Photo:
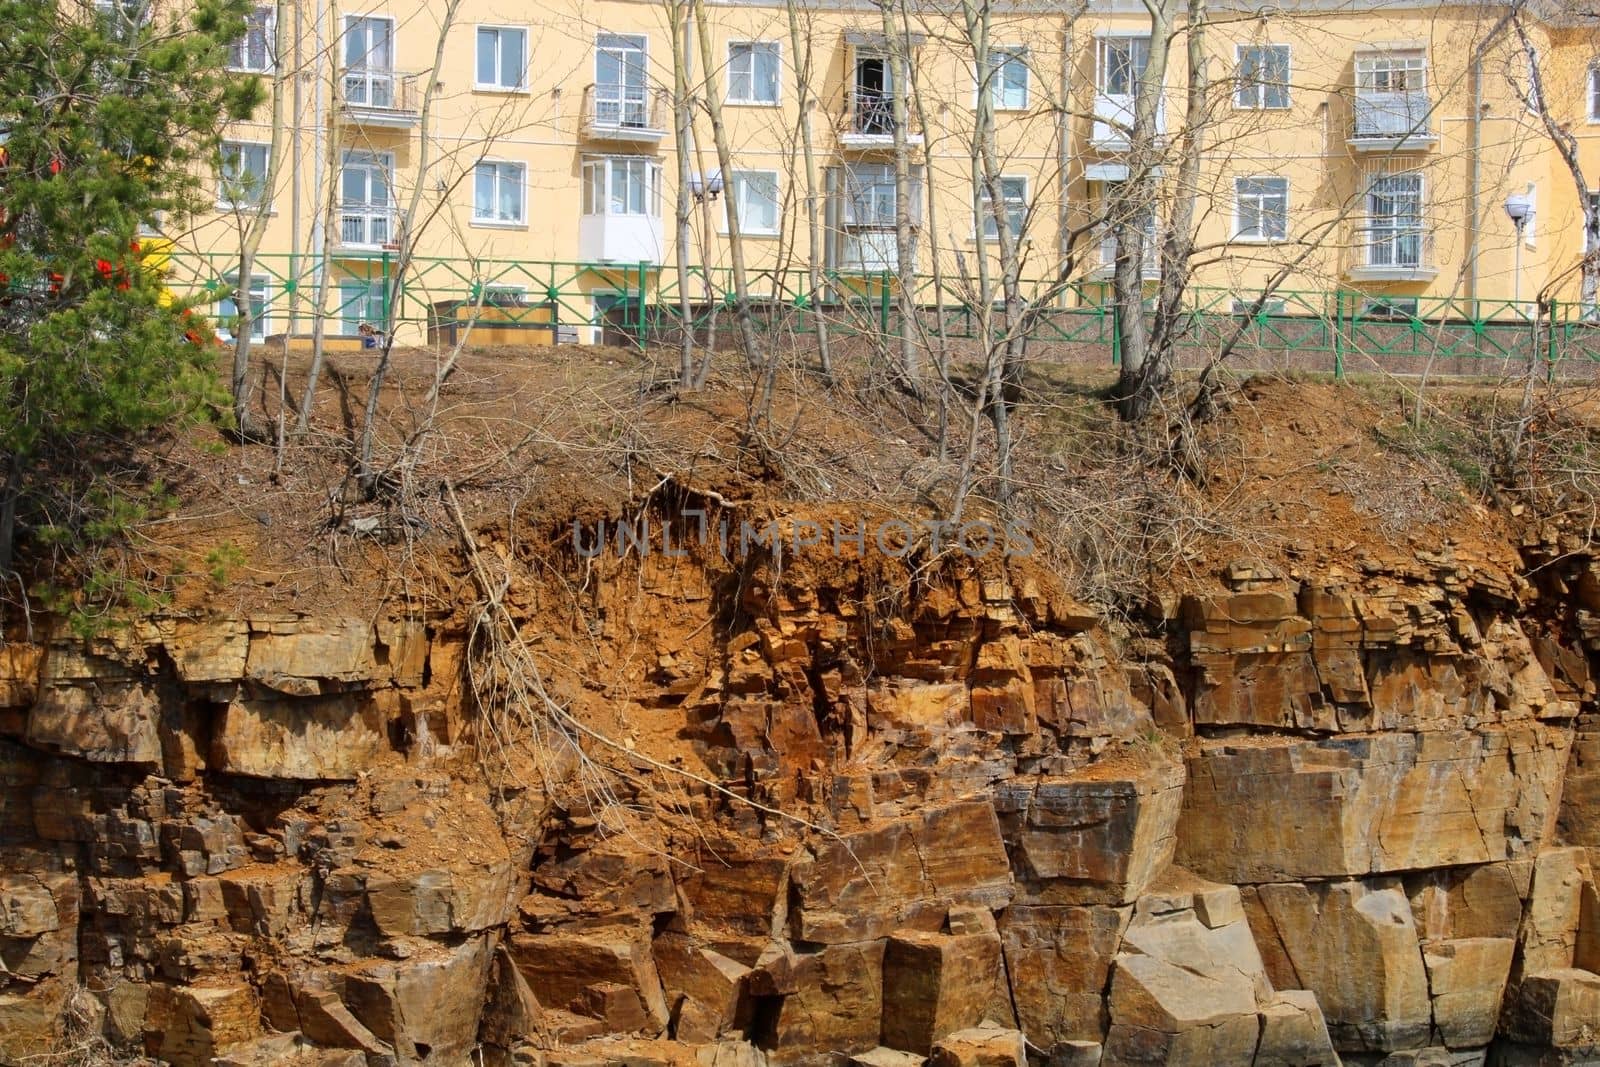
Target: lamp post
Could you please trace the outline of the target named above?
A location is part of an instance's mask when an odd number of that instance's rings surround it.
[[[1507,215],[1513,223],[1515,231],[1514,258],[1514,305],[1520,314],[1521,255],[1523,244],[1523,231],[1533,207],[1531,198],[1527,194],[1513,193],[1507,197],[1504,206]]]

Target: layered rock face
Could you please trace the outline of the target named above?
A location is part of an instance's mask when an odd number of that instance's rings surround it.
[[[551,672],[552,699],[590,733],[551,717],[539,744],[485,729],[482,647],[469,648],[466,604],[421,614],[156,618],[90,641],[59,635],[5,646],[0,661],[0,1063],[21,1063],[68,1043],[134,1050],[173,1064],[791,1064],[1273,1067],[1588,1063],[1600,1057],[1600,905],[1590,851],[1600,844],[1600,760],[1585,632],[1523,623],[1530,594],[1488,562],[1446,555],[1399,566],[1291,577],[1241,563],[1121,641],[1036,571],[954,564],[898,582],[860,561],[752,567],[729,582],[685,560],[648,557],[598,582],[583,638],[526,627]],[[581,684],[589,662],[638,663],[625,687]]]

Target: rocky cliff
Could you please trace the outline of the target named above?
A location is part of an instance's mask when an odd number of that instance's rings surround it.
[[[1600,1062],[1600,718],[1589,664],[1600,649],[1600,566],[1560,537],[1518,545],[1481,517],[1466,541],[1441,537],[1392,551],[1328,547],[1319,531],[1264,558],[1201,559],[1137,620],[1104,621],[1037,560],[890,558],[877,550],[625,555],[588,561],[559,539],[482,523],[464,545],[442,545],[439,595],[362,597],[322,613],[198,610],[143,617],[86,639],[37,620],[0,651],[0,1063],[139,1053],[171,1064],[420,1064],[975,1065],[1561,1065]],[[654,511],[657,523],[681,522],[683,499]]]

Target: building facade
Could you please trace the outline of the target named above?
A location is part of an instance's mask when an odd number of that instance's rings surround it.
[[[898,216],[905,207],[917,273],[955,288],[995,253],[998,224],[977,179],[974,132],[980,88],[993,99],[1004,222],[1017,239],[1025,278],[1073,277],[1067,300],[1097,300],[1116,249],[1101,217],[1110,187],[1128,176],[1127,127],[1150,49],[1149,19],[1140,5],[1096,0],[1081,10],[1012,3],[993,16],[988,70],[979,72],[959,4],[919,3],[889,21],[870,3],[705,2],[700,26],[690,4],[628,0],[542,0],[532,7],[499,0],[290,0],[262,9],[230,59],[238,69],[281,78],[283,124],[276,134],[267,112],[232,129],[220,159],[215,211],[177,239],[178,253],[225,266],[258,204],[271,211],[250,296],[264,314],[258,333],[307,332],[319,299],[335,333],[393,317],[391,271],[403,224],[419,263],[406,280],[408,299],[435,308],[470,299],[514,305],[555,291],[581,296],[579,320],[597,321],[620,299],[673,303],[684,286],[706,300],[725,288],[733,211],[756,295],[793,295],[812,265],[846,276],[893,272],[900,261]],[[1539,114],[1544,109],[1577,139],[1583,172],[1600,187],[1600,45],[1593,27],[1529,11],[1542,109],[1525,47],[1503,24],[1506,6],[1310,0],[1274,8],[1214,7],[1204,35],[1209,84],[1198,112],[1189,104],[1184,34],[1177,37],[1163,82],[1160,125],[1174,154],[1191,128],[1202,136],[1194,283],[1207,299],[1248,301],[1272,277],[1285,292],[1351,291],[1368,307],[1407,312],[1430,300],[1525,304],[1542,292],[1574,299],[1584,244],[1584,200]],[[732,165],[719,168],[707,95],[718,101]],[[1170,206],[1159,198],[1141,227],[1153,248]],[[1176,160],[1160,164],[1163,197],[1175,197]],[[1510,197],[1527,208],[1519,229],[1505,210]],[[893,107],[897,78],[906,87],[904,116]],[[904,189],[896,182],[896,150],[904,154]],[[688,86],[687,118],[674,104]],[[691,210],[678,220],[680,187]]]

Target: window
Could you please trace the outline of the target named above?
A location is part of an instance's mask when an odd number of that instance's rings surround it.
[[[1021,240],[1027,215],[1027,178],[1014,176],[1002,176],[997,180],[1000,186],[1008,228],[1013,238]],[[986,185],[980,184],[979,193],[981,204],[983,235],[988,240],[999,240],[999,233],[991,206],[989,191]]]
[[[597,38],[594,119],[596,125],[634,129],[645,129],[649,118],[646,37],[603,33]]]
[[[267,314],[268,282],[264,276],[252,276],[246,295],[251,315],[250,335],[253,340],[263,340],[268,334]],[[235,329],[239,314],[238,293],[234,292],[220,301],[217,308],[218,335],[225,341],[233,341],[237,335]],[[237,274],[226,279],[228,285],[237,287]]]
[[[270,71],[272,67],[273,32],[275,22],[273,8],[259,5],[247,16],[245,33],[229,45],[228,67],[236,71],[260,73]]]
[[[525,28],[479,26],[476,32],[476,54],[475,87],[481,90],[518,91],[525,89],[526,59],[526,32]]]
[[[1268,299],[1261,302],[1257,309],[1257,298],[1248,299],[1234,298],[1231,302],[1231,314],[1241,316],[1253,313],[1257,315],[1272,316],[1281,316],[1287,313],[1285,300],[1279,299]]]
[[[1150,37],[1111,36],[1099,38],[1097,48],[1097,88],[1103,95],[1128,97],[1135,96],[1149,58]]]
[[[1028,106],[1029,82],[1028,51],[1024,47],[992,48],[988,58],[988,70],[983,79],[983,85],[991,95],[993,106],[996,110],[1026,110]]]
[[[779,104],[779,74],[780,52],[778,44],[773,42],[737,42],[729,44],[728,100],[734,103],[768,105]]]
[[[1426,57],[1419,52],[1374,53],[1358,56],[1356,63],[1356,94],[1354,102],[1354,134],[1356,138],[1404,139],[1429,137],[1431,103],[1427,90]]]
[[[779,228],[778,174],[770,171],[734,171],[732,177],[727,209],[735,212],[741,233],[764,234],[778,234]]]
[[[95,0],[94,8],[104,23],[109,36],[118,41],[131,41],[139,28],[149,23],[151,16],[150,5],[143,0]]]
[[[1375,267],[1418,267],[1422,265],[1423,239],[1423,177],[1415,171],[1376,175],[1369,181],[1367,197],[1368,232],[1367,265]]]
[[[1235,239],[1251,241],[1283,241],[1287,235],[1287,211],[1288,183],[1285,177],[1245,177],[1235,179]]]
[[[391,108],[395,106],[393,21],[385,17],[347,17],[345,21],[343,90],[345,102],[351,105],[376,108]]]
[[[343,156],[340,185],[341,243],[347,245],[377,247],[393,241],[394,214],[390,180],[393,164],[392,155],[358,151],[346,151]]]
[[[526,169],[524,164],[508,162],[480,162],[475,169],[474,181],[473,222],[481,224],[510,225],[521,225],[525,223],[525,209]]]
[[[1358,93],[1403,93],[1426,91],[1426,58],[1422,52],[1375,53],[1359,58],[1356,64]]]
[[[220,153],[218,205],[225,208],[261,206],[267,199],[266,186],[270,146],[264,143],[244,142],[223,142]]]
[[[588,215],[645,215],[658,216],[660,212],[660,167],[650,160],[640,157],[609,157],[589,160],[583,164],[583,214]]]
[[[380,330],[386,330],[388,325],[387,303],[384,283],[380,280],[346,279],[339,283],[340,315],[342,331],[345,335],[357,335],[363,323]]]
[[[1238,46],[1237,85],[1235,98],[1236,106],[1242,109],[1283,109],[1289,107],[1289,84],[1290,48],[1284,45]]]
[[[829,254],[833,265],[841,269],[877,271],[896,268],[899,258],[896,185],[893,165],[885,164],[857,164],[829,169],[830,210],[834,211],[839,231],[836,242],[830,244]],[[910,203],[906,206],[914,230],[920,221],[922,193],[922,168],[913,166],[910,177]],[[915,245],[906,252],[915,255]]]
[[[1418,298],[1394,298],[1390,297],[1365,301],[1360,308],[1359,315],[1363,317],[1385,319],[1410,319],[1417,315],[1419,308]]]
[[[1600,122],[1600,66],[1595,66],[1588,71],[1588,114],[1590,122]]]

